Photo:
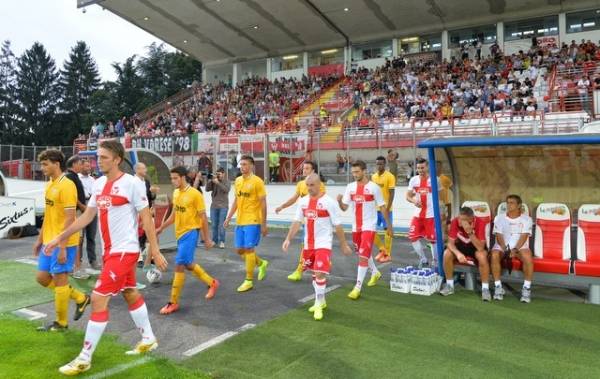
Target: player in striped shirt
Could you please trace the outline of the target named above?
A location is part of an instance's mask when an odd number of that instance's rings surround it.
[[[297,200],[309,195],[306,179],[298,181],[295,193],[283,204],[276,208],[275,213],[278,214],[283,210],[295,204]],[[301,246],[298,264],[295,271],[286,277],[291,281],[299,281],[302,279],[302,275],[304,271],[303,258],[303,248]],[[318,169],[316,163],[312,161],[305,161],[303,164],[303,175],[305,179],[312,174],[318,174]],[[326,188],[322,181],[320,181],[320,192],[325,194]]]
[[[353,242],[359,256],[358,268],[356,285],[347,297],[355,300],[360,297],[362,286],[367,270],[371,269],[372,274],[367,286],[375,286],[381,275],[375,264],[371,255],[377,223],[377,210],[381,211],[387,227],[387,236],[392,236],[392,225],[389,218],[385,200],[378,185],[368,179],[366,163],[358,159],[352,164],[351,172],[355,181],[348,184],[344,195],[338,195],[338,204],[344,212],[350,207],[354,215],[353,222]]]
[[[303,270],[313,270],[313,287],[315,291],[315,304],[309,308],[315,320],[321,320],[323,316],[323,311],[327,306],[325,301],[326,277],[330,272],[331,264],[332,237],[334,227],[344,255],[351,255],[351,250],[346,241],[337,205],[333,199],[322,192],[319,175],[312,173],[306,179],[308,195],[301,198],[298,204],[292,225],[282,246],[283,251],[287,252],[291,241],[305,222],[305,229],[302,256]]]
[[[157,349],[158,343],[149,321],[147,308],[143,298],[136,288],[136,266],[140,250],[137,232],[139,214],[150,245],[149,250],[158,268],[164,272],[168,264],[159,250],[154,224],[148,205],[144,184],[133,176],[122,172],[118,167],[124,160],[125,150],[119,142],[112,140],[100,142],[98,153],[98,166],[106,175],[96,180],[86,211],[72,224],[46,246],[46,251],[50,251],[91,222],[97,213],[99,221],[104,264],[91,297],[92,313],[87,325],[83,347],[79,355],[73,360],[59,369],[60,373],[71,376],[82,373],[90,369],[92,356],[108,323],[109,316],[108,307],[111,297],[121,293],[128,305],[129,312],[142,338],[132,350],[125,353],[129,355],[136,355]]]

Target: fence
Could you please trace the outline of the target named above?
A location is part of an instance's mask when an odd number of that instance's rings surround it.
[[[50,148],[57,149],[63,152],[66,158],[71,157],[74,153],[74,146],[26,146],[4,145],[0,145],[0,169],[5,177],[16,177],[25,179],[44,180],[37,157],[43,151]]]

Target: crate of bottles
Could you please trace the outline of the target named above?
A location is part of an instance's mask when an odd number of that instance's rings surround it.
[[[390,288],[392,292],[407,293],[428,296],[438,292],[442,282],[441,276],[434,271],[428,268],[422,269],[418,269],[411,266],[408,266],[404,268],[391,268]]]

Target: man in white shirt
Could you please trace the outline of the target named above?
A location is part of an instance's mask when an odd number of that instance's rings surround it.
[[[507,209],[507,213],[497,215],[494,220],[493,232],[496,237],[496,242],[491,251],[492,257],[491,263],[492,273],[495,283],[494,300],[502,300],[505,293],[500,279],[501,275],[501,262],[504,252],[510,251],[510,257],[517,257],[523,264],[522,272],[523,270],[524,281],[520,301],[526,303],[530,303],[531,299],[531,285],[533,274],[533,262],[532,253],[529,247],[529,237],[531,236],[533,223],[531,217],[522,212],[522,199],[517,195],[512,194],[506,197]]]
[[[434,220],[434,208],[432,193],[431,178],[429,174],[429,165],[427,160],[420,158],[416,161],[416,170],[418,175],[410,179],[405,199],[416,207],[411,223],[408,236],[415,251],[420,258],[419,267],[430,265],[423,246],[429,242],[431,246],[433,266],[437,268],[437,250]],[[443,190],[439,178],[435,178],[438,182],[438,191]]]
[[[588,93],[590,85],[590,81],[585,77],[581,77],[577,83],[577,88],[582,108],[587,111],[589,108],[589,103],[588,105],[589,100]]]
[[[351,255],[351,249],[346,242],[337,205],[333,199],[321,191],[321,182],[318,174],[312,173],[305,179],[308,190],[308,196],[301,197],[298,204],[293,223],[282,246],[283,251],[287,252],[291,241],[304,223],[305,227],[303,242],[302,262],[304,270],[309,269],[313,271],[313,287],[315,291],[315,304],[309,309],[313,314],[315,320],[321,320],[323,316],[323,311],[327,306],[325,301],[326,277],[330,272],[332,243],[333,232],[334,228],[340,242],[343,255]]]
[[[376,231],[377,217],[377,211],[380,210],[385,221],[388,236],[393,237],[392,227],[384,198],[379,186],[368,179],[366,163],[360,159],[352,163],[351,173],[356,182],[349,183],[344,194],[337,197],[340,208],[345,211],[350,207],[354,215],[353,220],[353,242],[359,256],[356,285],[347,297],[356,300],[360,297],[362,286],[367,270],[371,269],[372,274],[367,286],[375,286],[381,275],[375,264],[371,254]]]
[[[97,216],[95,215],[91,222],[82,230],[82,235],[80,241],[80,246],[79,250],[83,253],[83,243],[85,238],[86,244],[86,248],[88,260],[91,268],[97,271],[100,267],[97,262],[96,255],[96,246],[95,241],[97,234]],[[84,158],[82,166],[82,171],[78,174],[84,190],[86,205],[91,197],[95,179],[90,175],[91,171],[91,167],[90,162]],[[80,257],[81,260],[82,253]]]

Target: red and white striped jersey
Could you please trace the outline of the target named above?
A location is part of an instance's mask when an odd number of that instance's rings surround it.
[[[383,195],[379,186],[370,180],[367,184],[360,184],[355,181],[347,185],[345,193],[342,199],[343,203],[350,206],[354,214],[353,223],[353,232],[372,231],[376,231],[377,217],[377,212],[380,207],[385,205]]]
[[[95,181],[91,197],[88,203],[89,207],[98,208],[98,218],[104,254],[139,253],[140,249],[138,239],[138,212],[149,206],[146,194],[146,189],[143,182],[129,174],[123,174],[113,181],[108,181],[105,175]]]
[[[434,218],[434,211],[431,205],[433,201],[432,196],[431,177],[429,176],[425,179],[418,175],[411,178],[408,185],[408,190],[416,194],[421,205],[420,209],[417,206],[413,217],[424,218]],[[439,179],[438,180],[438,191],[442,189]]]
[[[334,227],[341,224],[341,220],[338,205],[332,198],[324,194],[316,199],[306,195],[300,199],[296,211],[294,221],[301,222],[305,221],[304,248],[308,250],[321,249],[332,250],[332,238]]]

